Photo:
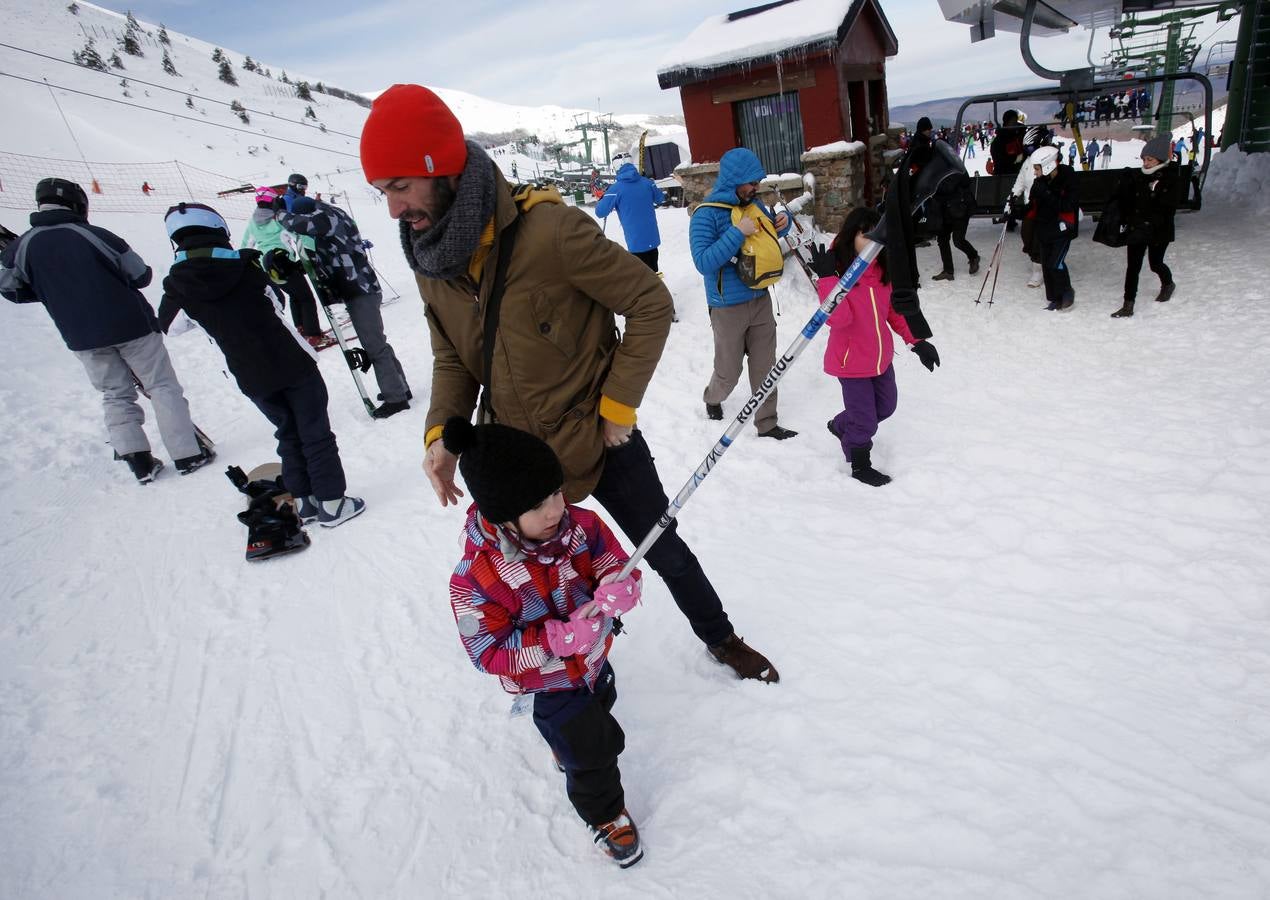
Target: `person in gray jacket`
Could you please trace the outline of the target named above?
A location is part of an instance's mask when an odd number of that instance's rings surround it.
[[[92,385],[102,393],[106,426],[117,458],[126,461],[139,483],[152,482],[164,465],[153,457],[142,425],[146,416],[137,401],[137,385],[150,395],[163,443],[181,475],[192,472],[214,459],[214,452],[199,445],[184,394],[166,350],[153,309],[139,290],[151,283],[152,271],[126,242],[108,230],[87,223],[88,197],[80,185],[60,178],[44,178],[35,189],[38,211],[30,216],[31,229],[6,247],[0,257],[0,295],[15,303],[43,302],[66,344],[84,366]]]
[[[324,304],[345,303],[353,326],[362,345],[370,357],[383,402],[372,414],[377,418],[385,418],[407,409],[412,396],[402,368],[385,335],[381,311],[382,293],[376,274],[365,252],[365,244],[353,219],[338,207],[300,195],[295,197],[288,212],[283,198],[277,198],[274,208],[277,220],[287,231],[314,239],[316,268],[324,276],[330,295],[318,299]]]

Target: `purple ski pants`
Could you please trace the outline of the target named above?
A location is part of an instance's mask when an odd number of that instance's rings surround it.
[[[869,377],[843,377],[838,379],[841,385],[844,409],[831,422],[831,430],[839,437],[844,455],[849,461],[851,448],[870,448],[879,423],[892,415],[897,407],[897,390],[893,365],[887,368],[881,375]]]

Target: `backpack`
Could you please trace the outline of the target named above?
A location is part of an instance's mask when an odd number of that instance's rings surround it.
[[[756,290],[764,289],[777,282],[783,274],[783,257],[774,223],[757,204],[751,203],[744,207],[726,203],[705,201],[695,208],[714,207],[731,210],[731,224],[736,225],[746,216],[754,220],[758,228],[754,234],[746,236],[740,249],[733,259],[739,279],[746,287]]]

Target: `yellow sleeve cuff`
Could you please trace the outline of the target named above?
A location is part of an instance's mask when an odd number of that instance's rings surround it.
[[[441,437],[444,428],[444,424],[439,424],[434,426],[425,433],[425,450],[436,440]]]
[[[599,406],[599,412],[602,417],[618,425],[627,426],[634,426],[636,422],[636,409],[614,400],[607,396],[602,395]]]

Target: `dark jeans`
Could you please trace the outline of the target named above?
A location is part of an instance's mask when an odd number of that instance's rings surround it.
[[[335,436],[331,430],[327,412],[328,395],[322,376],[315,371],[312,376],[297,384],[265,396],[249,397],[274,425],[282,471],[283,484],[296,497],[314,495],[320,500],[334,500],[343,497],[346,489],[345,475],[339,455]]]
[[[977,250],[966,240],[966,233],[969,219],[962,219],[945,224],[938,233],[937,240],[940,256],[944,271],[953,272],[953,260],[950,245],[950,241],[971,260],[977,259],[978,255]]]
[[[1127,265],[1125,278],[1124,297],[1127,302],[1136,300],[1139,276],[1144,256],[1147,258],[1150,270],[1158,275],[1163,286],[1172,282],[1171,271],[1164,262],[1164,257],[1168,243],[1151,245],[1139,244],[1131,244],[1127,246]]]
[[[534,693],[533,721],[565,771],[567,795],[581,818],[589,825],[598,826],[608,823],[620,815],[625,805],[617,760],[624,747],[624,732],[610,712],[617,698],[613,668],[606,662],[598,676],[594,692],[586,688]]]
[[[627,443],[619,447],[607,449],[603,474],[592,494],[632,542],[639,544],[670,505],[654,465],[654,459],[640,431],[636,428]],[[649,566],[662,578],[679,608],[689,621],[695,634],[708,645],[716,645],[730,636],[734,630],[718,596],[696,558],[677,532],[677,521],[672,523],[652,546],[645,558]]]
[[[318,317],[316,302],[307,280],[301,272],[290,275],[285,284],[279,286],[290,302],[292,319],[298,331],[307,338],[319,336],[324,332]]]
[[[840,439],[844,454],[849,461],[852,448],[870,448],[879,423],[892,415],[897,407],[897,389],[893,364],[880,375],[871,377],[839,377],[844,408],[832,421],[832,430]]]
[[[1057,303],[1073,293],[1069,272],[1065,260],[1071,243],[1071,239],[1062,239],[1057,241],[1041,243],[1041,259],[1047,302]]]
[[[648,250],[632,254],[643,262],[654,272],[658,272],[658,248],[653,248]]]

